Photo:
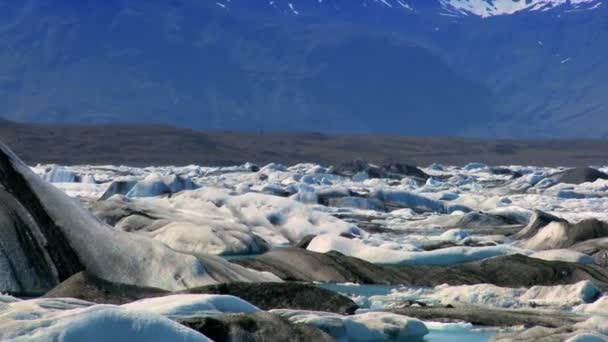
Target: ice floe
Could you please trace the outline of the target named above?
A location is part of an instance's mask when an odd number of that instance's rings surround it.
[[[486,247],[451,247],[439,249],[432,251],[411,251],[395,250],[387,248],[371,246],[357,239],[351,239],[333,235],[326,234],[315,237],[309,244],[307,249],[315,252],[324,253],[331,251],[335,251],[375,263],[422,265],[446,265],[481,260],[493,257],[512,254],[525,254],[530,252],[522,249],[505,245]]]
[[[421,302],[430,305],[447,305],[459,302],[467,304],[487,306],[501,308],[551,307],[559,309],[571,309],[582,312],[586,310],[590,312],[601,306],[600,300],[593,302],[601,295],[601,290],[590,281],[584,281],[571,285],[535,286],[528,288],[513,288],[501,287],[489,284],[468,285],[458,286],[443,285],[432,288],[418,287],[404,287],[393,289],[389,295],[377,295],[368,297],[362,302],[363,306],[376,310],[396,308],[413,301]]]
[[[395,314],[382,312],[372,312],[350,316],[343,316],[335,314],[320,312],[278,309],[271,312],[287,318],[294,323],[302,323],[314,326],[326,332],[337,341],[360,341],[413,340],[420,339],[429,333],[424,323],[419,320]]]
[[[95,305],[91,303],[70,299],[44,299],[22,300],[5,296],[0,296],[0,340],[7,341],[59,341],[63,342],[100,341],[123,341],[127,342],[152,341],[206,342],[211,340],[201,334],[187,328],[163,316],[144,311],[129,310],[118,306],[106,305]]]
[[[259,167],[251,163],[229,167],[191,166],[156,166],[152,167],[39,165],[31,169],[46,181],[31,175],[17,162],[18,172],[24,174],[43,210],[59,228],[72,248],[57,253],[68,261],[71,249],[78,260],[63,274],[54,254],[44,253],[45,276],[26,271],[32,260],[24,248],[11,250],[10,263],[0,261],[0,272],[4,272],[0,287],[6,291],[40,293],[82,268],[106,280],[176,290],[223,281],[278,281],[280,277],[266,272],[259,272],[238,265],[274,272],[287,280],[350,281],[393,283],[397,288],[388,294],[354,298],[367,310],[382,310],[421,305],[466,305],[491,311],[498,309],[554,314],[572,314],[575,319],[567,331],[551,328],[523,329],[527,336],[557,335],[557,340],[583,340],[605,338],[606,272],[608,261],[608,182],[605,168],[574,168],[504,165],[499,167],[475,162],[462,167],[436,164],[424,169],[402,164],[378,165],[359,161],[335,166],[310,164],[284,165],[274,163]],[[277,309],[276,314],[320,328],[338,339],[378,340],[422,336],[429,330],[454,329],[470,332],[473,326],[427,324],[401,315],[362,311],[353,316]],[[88,310],[134,323],[143,314],[160,319],[228,313],[221,300],[182,296],[146,300],[121,307],[88,306],[74,310]],[[38,237],[48,238],[51,246],[64,246],[40,227],[40,217],[23,205],[26,201],[1,192],[0,221],[15,223],[15,216]],[[0,235],[6,241],[19,241],[16,229],[1,230]],[[214,256],[255,255],[263,253],[260,257],[245,257],[230,263]],[[252,314],[259,313],[252,305],[242,301],[237,311]],[[495,332],[499,341],[513,339],[511,332]],[[436,287],[404,287],[397,284],[423,285]],[[58,188],[76,200],[69,200],[54,188]],[[97,218],[90,215],[82,206],[90,208]],[[36,239],[32,246],[44,245]],[[470,273],[475,279],[463,279]]]

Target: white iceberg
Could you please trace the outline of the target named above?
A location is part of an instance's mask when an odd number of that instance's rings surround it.
[[[504,245],[485,247],[451,247],[439,249],[431,251],[422,251],[418,252],[397,250],[373,246],[366,244],[360,240],[327,234],[317,236],[310,242],[307,248],[308,250],[320,253],[326,253],[332,251],[336,251],[346,255],[356,257],[373,263],[390,264],[431,265],[447,265],[481,260],[499,256],[519,253],[522,254],[529,254],[529,252],[515,247]]]

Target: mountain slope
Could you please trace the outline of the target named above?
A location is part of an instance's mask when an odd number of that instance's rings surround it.
[[[517,137],[607,137],[608,93],[608,12],[603,0],[328,0],[318,1],[288,0],[262,1],[126,0],[67,2],[28,1],[21,3],[0,3],[0,115],[14,120],[44,122],[133,122],[162,123],[208,129],[350,132]]]
[[[558,9],[564,11],[589,10],[597,9],[603,4],[604,0],[429,0],[323,0],[319,1],[299,0],[248,1],[244,0],[221,0],[216,2],[217,6],[228,11],[240,8],[246,8],[250,10],[261,10],[292,15],[301,15],[305,16],[318,15],[322,13],[341,16],[350,16],[358,12],[374,15],[381,13],[395,12],[401,14],[412,14],[422,11],[432,11],[439,14],[455,17],[472,15],[473,16],[488,17],[500,15],[508,15],[520,12],[544,12]]]
[[[370,32],[348,23],[321,23],[307,20],[284,22],[279,18],[236,9],[229,13],[213,3],[194,1],[113,1],[102,7],[96,1],[52,3],[31,0],[25,5],[3,4],[14,12],[2,18],[0,49],[1,67],[0,92],[1,115],[14,120],[53,122],[137,122],[165,123],[209,129],[361,131],[418,134],[435,134],[464,129],[478,118],[492,112],[488,101],[489,91],[454,72],[442,60],[425,49],[402,41],[382,32]],[[446,114],[439,122],[432,117],[438,113]]]
[[[439,0],[442,5],[449,13],[457,15],[474,15],[484,17],[489,17],[499,15],[508,15],[523,11],[536,11],[543,12],[555,9],[567,10],[571,11],[576,10],[596,9],[603,4],[601,0],[464,0]]]
[[[608,116],[608,99],[604,95],[608,90],[608,47],[605,43],[608,39],[607,10],[585,11],[565,13],[559,15],[528,13],[483,19],[467,18],[453,24],[443,23],[438,34],[421,36],[419,44],[431,44],[435,46],[432,50],[446,59],[450,65],[468,77],[481,83],[493,90],[492,100],[500,114],[488,122],[481,122],[469,132],[474,135],[493,134],[501,136],[546,137],[602,137],[608,134],[605,124]],[[452,37],[462,37],[458,41]]]

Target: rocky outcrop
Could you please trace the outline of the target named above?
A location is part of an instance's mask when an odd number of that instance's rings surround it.
[[[556,285],[573,284],[587,279],[604,289],[608,288],[608,271],[596,267],[574,263],[555,261],[549,261],[527,257],[523,255],[516,254],[488,259],[481,261],[441,267],[429,266],[392,267],[408,278],[413,285],[426,286],[433,286],[446,283],[452,285],[466,285],[486,283],[504,287],[528,287],[536,285]]]
[[[430,176],[420,169],[412,165],[397,163],[386,164],[381,166],[375,165],[365,161],[359,160],[345,163],[332,167],[331,172],[334,174],[346,177],[353,177],[357,175],[363,175],[368,178],[374,178],[395,179],[399,180],[405,177],[409,177],[419,182],[425,182]]]
[[[487,283],[505,287],[527,287],[537,285],[549,285],[572,284],[586,279],[605,289],[608,288],[608,272],[597,267],[572,263],[537,259],[518,254],[493,258],[475,262],[444,266],[377,265],[335,252],[321,254],[297,248],[289,248],[269,252],[255,258],[237,259],[232,261],[244,266],[262,271],[272,272],[284,280],[291,281],[350,282],[366,284],[401,284],[415,286],[435,286],[443,284],[458,285],[467,285]]]
[[[99,278],[87,272],[80,272],[69,278],[44,295],[47,298],[75,298],[95,303],[121,305],[142,299],[177,294],[207,294],[230,295],[243,299],[263,310],[280,309],[307,310],[329,312],[345,315],[352,315],[359,308],[351,299],[331,291],[313,285],[298,283],[245,283],[241,282],[227,283],[197,287],[173,293],[161,289],[114,283]]]
[[[489,172],[494,175],[511,176],[511,179],[515,179],[520,178],[524,175],[521,172],[515,171],[508,168],[500,167],[492,167],[488,169]]]
[[[359,307],[349,298],[328,290],[312,285],[297,283],[238,283],[225,283],[192,288],[177,292],[171,292],[155,288],[113,283],[96,277],[86,272],[80,272],[69,278],[45,294],[45,298],[75,298],[94,303],[120,305],[146,298],[165,296],[173,294],[206,294],[229,295],[241,298],[263,310],[281,309],[305,310],[331,312],[343,315],[352,315]]]
[[[161,289],[114,283],[99,278],[85,271],[75,274],[45,294],[44,297],[49,298],[74,298],[94,303],[120,305],[147,298],[169,295],[170,292]]]
[[[350,315],[354,314],[358,307],[351,299],[328,290],[311,285],[298,283],[272,283],[227,283],[189,289],[179,293],[211,294],[232,295],[245,300],[263,310],[280,309],[288,309],[330,312],[345,315]]]
[[[198,317],[180,321],[181,324],[203,334],[214,341],[237,342],[243,341],[254,342],[282,342],[284,341],[305,342],[311,341],[326,342],[334,341],[331,337],[318,329],[304,324],[291,323],[288,320],[277,315],[265,312],[256,312],[258,313],[246,314],[227,315],[204,317]]]
[[[446,306],[413,306],[390,310],[390,312],[429,321],[460,321],[469,322],[475,325],[497,327],[530,326],[542,326],[555,328],[563,326],[570,325],[583,321],[585,317],[579,315],[541,310],[504,309],[464,304],[453,304]]]
[[[254,258],[245,258],[232,260],[232,262],[251,268],[272,273],[287,281],[304,281],[309,282],[314,281],[343,283],[350,282],[368,284],[399,284],[403,279],[385,268],[362,260],[334,252],[321,254],[298,248],[286,248],[274,250]]]
[[[608,175],[596,169],[587,167],[583,167],[579,168],[575,168],[567,170],[557,174],[553,178],[557,183],[580,184],[588,182],[593,182],[599,179],[608,179]]]

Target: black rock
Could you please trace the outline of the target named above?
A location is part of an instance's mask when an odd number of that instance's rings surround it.
[[[579,322],[584,321],[587,317],[563,312],[550,312],[545,310],[540,311],[517,309],[504,309],[464,304],[454,304],[449,307],[443,306],[412,306],[389,310],[392,312],[410,317],[431,321],[444,321],[448,322],[459,321],[469,322],[475,325],[498,327],[504,327],[523,326],[528,327],[537,326],[552,327],[552,328],[575,324]]]
[[[74,298],[96,303],[120,305],[147,298],[170,295],[171,293],[161,289],[114,283],[98,278],[91,274],[85,271],[74,275],[63,282],[44,295],[47,298]]]
[[[260,167],[258,165],[254,164],[250,164],[248,168],[249,171],[252,172],[258,172],[260,171]]]
[[[362,160],[356,160],[356,161],[344,163],[333,167],[331,171],[334,174],[346,177],[352,177],[359,173],[363,173],[369,178],[401,179],[405,177],[410,177],[420,182],[425,182],[430,176],[415,166],[398,163],[394,163],[378,166]]]
[[[399,179],[405,176],[413,178],[417,180],[425,182],[430,176],[420,169],[418,167],[406,164],[396,163],[392,163],[390,164],[386,164],[381,167],[388,177],[385,178],[390,178]]]
[[[503,256],[480,261],[447,266],[390,266],[411,284],[419,286],[436,286],[446,283],[452,285],[467,285],[487,283],[503,287],[528,287],[538,285],[556,285],[573,284],[585,280],[590,280],[600,287],[608,289],[608,271],[593,266],[557,261],[549,261],[532,258],[522,255],[515,255]]]
[[[282,342],[286,341],[303,342],[315,341],[316,342],[333,341],[332,338],[320,330],[308,325],[291,323],[287,319],[265,312],[259,312],[251,314],[243,314],[223,315],[191,318],[178,322],[183,325],[199,332],[216,342],[232,341],[237,342]]]
[[[367,284],[400,284],[403,279],[386,268],[355,258],[346,256],[336,252],[322,254],[299,248],[286,248],[271,251],[254,258],[235,259],[230,261],[246,267],[270,272],[287,281],[299,281],[310,282],[314,281],[343,283],[348,282]]]
[[[311,285],[298,283],[225,283],[223,284],[205,286],[186,290],[178,293],[217,294],[230,295],[238,297],[264,310],[279,309],[289,309],[331,312],[343,315],[350,315],[354,314],[358,307],[351,299],[328,290]]]
[[[527,257],[519,254],[492,258],[480,261],[446,266],[412,265],[376,265],[357,258],[349,257],[336,252],[331,252],[323,254],[297,248],[289,248],[269,252],[254,258],[232,260],[236,263],[256,270],[272,272],[284,280],[291,281],[350,282],[365,284],[401,284],[415,286],[435,286],[443,284],[458,285],[469,285],[487,283],[505,287],[527,287],[537,285],[556,285],[571,284],[585,280],[590,280],[600,287],[608,289],[608,271],[598,267],[558,261],[549,261]]]
[[[199,287],[173,293],[161,289],[114,283],[99,278],[85,271],[75,274],[45,294],[45,298],[74,298],[96,303],[120,305],[147,298],[163,296],[174,294],[208,294],[231,295],[247,301],[263,310],[282,309],[306,310],[332,312],[343,315],[352,315],[359,308],[353,301],[346,297],[331,291],[311,285],[299,283],[226,283]]]
[[[583,168],[575,168],[567,170],[558,174],[553,177],[558,183],[576,184],[580,184],[588,182],[593,182],[599,179],[608,179],[608,175],[596,169],[587,167]]]
[[[516,179],[522,177],[523,175],[522,173],[506,168],[497,167],[493,167],[489,169],[489,172],[495,175],[510,175],[512,179]]]
[[[331,167],[331,173],[342,176],[347,177],[352,177],[359,173],[367,173],[368,177],[375,178],[382,178],[380,172],[379,167],[371,164],[365,161],[357,160],[352,162],[348,162],[338,165]]]

